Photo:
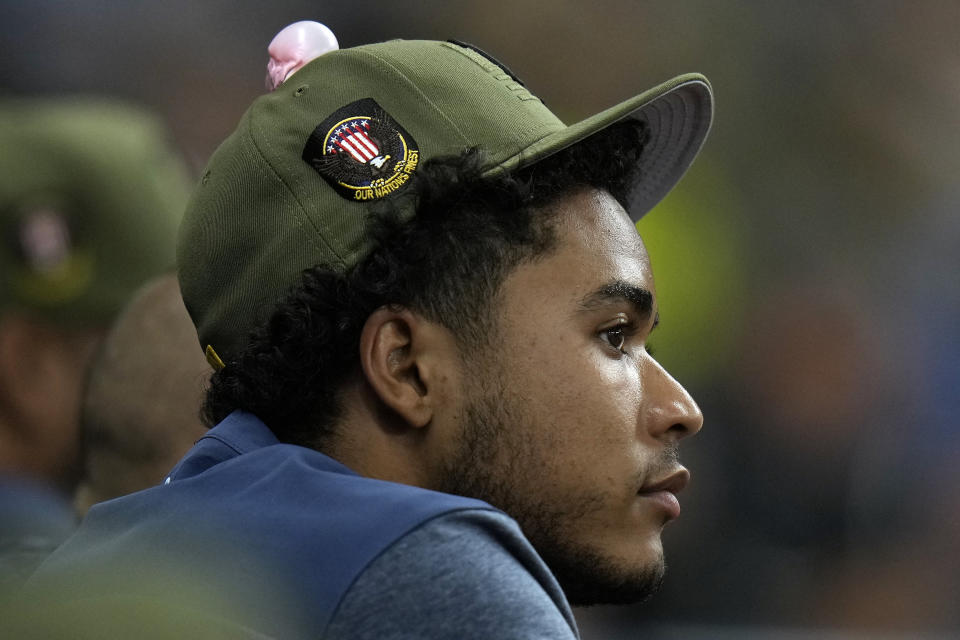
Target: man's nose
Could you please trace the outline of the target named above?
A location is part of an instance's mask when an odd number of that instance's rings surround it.
[[[651,358],[647,364],[647,368],[644,394],[648,400],[646,419],[647,427],[653,437],[660,438],[666,436],[679,440],[697,433],[703,427],[703,415],[697,403],[682,385],[658,363]]]

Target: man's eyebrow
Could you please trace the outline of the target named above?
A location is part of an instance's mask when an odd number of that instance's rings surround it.
[[[652,292],[644,288],[632,285],[620,279],[604,285],[583,297],[580,301],[579,306],[582,311],[591,311],[610,304],[625,301],[632,305],[636,313],[642,317],[647,317],[653,312],[653,296]]]

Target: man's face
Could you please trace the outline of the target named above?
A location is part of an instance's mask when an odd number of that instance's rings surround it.
[[[465,401],[460,410],[461,446],[446,472],[447,490],[484,499],[513,516],[558,578],[572,604],[639,601],[657,587],[664,571],[661,530],[680,511],[673,494],[685,485],[688,473],[677,462],[677,442],[700,429],[703,417],[691,396],[646,352],[646,343],[657,317],[656,297],[648,257],[636,230],[621,206],[605,192],[585,189],[558,202],[556,251],[513,270],[500,291],[498,320],[490,350],[469,362],[463,376]]]

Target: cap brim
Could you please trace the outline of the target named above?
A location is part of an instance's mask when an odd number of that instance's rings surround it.
[[[497,169],[509,169],[530,165],[579,142],[623,119],[632,118],[645,121],[649,127],[650,137],[641,157],[637,181],[634,187],[630,211],[631,219],[638,220],[664,198],[683,176],[704,143],[712,122],[713,102],[712,90],[706,78],[699,74],[685,74],[672,79],[602,112],[547,136],[498,165]]]

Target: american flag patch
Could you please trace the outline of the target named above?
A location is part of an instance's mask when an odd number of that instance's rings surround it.
[[[362,118],[344,124],[336,128],[327,145],[326,153],[332,153],[345,152],[350,154],[356,161],[364,163],[369,162],[380,156],[379,148],[369,135],[370,127],[369,118]]]
[[[419,150],[413,137],[372,98],[366,98],[340,108],[316,127],[305,145],[302,156],[341,196],[356,201],[369,201],[391,195],[406,185],[419,163]]]

